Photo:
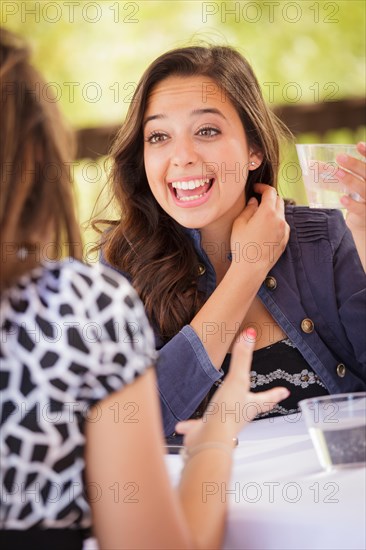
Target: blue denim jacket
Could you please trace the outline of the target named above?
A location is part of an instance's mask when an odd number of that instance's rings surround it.
[[[318,375],[330,393],[338,393],[366,390],[366,277],[351,234],[340,211],[334,210],[286,206],[286,218],[290,228],[290,239],[285,251],[263,282],[258,292],[259,297],[277,323],[296,346],[310,366]],[[159,358],[157,364],[157,373],[165,435],[172,434],[177,421],[191,417],[214,383],[224,375],[213,366],[200,339],[189,324],[163,346],[159,333],[155,334]],[[216,288],[215,272],[200,243],[200,232],[196,230],[187,230],[193,241],[199,257],[206,270],[200,278],[200,288],[209,297]],[[234,250],[231,261],[236,261]]]

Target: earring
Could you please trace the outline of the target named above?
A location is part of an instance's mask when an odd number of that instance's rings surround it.
[[[18,259],[21,261],[25,261],[28,256],[29,252],[28,248],[24,247],[26,246],[21,246],[18,250],[16,254]]]
[[[255,166],[257,164],[253,161],[251,161],[250,164],[251,166]]]

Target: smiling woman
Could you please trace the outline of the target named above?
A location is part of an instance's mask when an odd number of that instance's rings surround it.
[[[120,217],[104,235],[101,244],[104,260],[129,278],[141,297],[155,330],[156,345],[160,352],[157,369],[165,431],[168,436],[173,432],[176,421],[200,414],[227,371],[232,346],[241,330],[251,324],[257,331],[251,381],[254,392],[279,382],[291,389],[291,396],[274,409],[274,414],[285,414],[297,410],[299,400],[313,395],[363,390],[366,386],[366,360],[362,331],[366,330],[365,305],[365,275],[353,239],[339,211],[286,206],[276,191],[280,141],[288,133],[264,102],[258,82],[248,62],[232,47],[182,47],[163,54],[148,67],[138,85],[125,122],[118,135],[112,151],[113,167],[111,183],[120,208]],[[364,163],[347,158],[351,173],[346,185],[355,186],[365,196]],[[365,206],[350,199],[348,204],[356,245],[360,227],[365,228]],[[359,144],[359,150],[366,154],[365,145]]]
[[[144,133],[144,164],[150,188],[156,200],[165,212],[183,226],[188,228],[202,228],[202,234],[208,234],[210,230],[227,219],[229,223],[238,216],[245,206],[244,189],[249,170],[257,169],[261,162],[263,156],[254,145],[249,148],[241,120],[231,101],[224,97],[220,89],[213,80],[203,76],[196,76],[188,79],[173,75],[158,84],[150,96],[145,114]],[[208,97],[202,93],[206,86],[211,91]]]
[[[187,436],[185,442],[187,462],[176,492],[170,485],[164,462],[162,429],[153,363],[156,357],[153,334],[140,301],[126,279],[104,266],[93,267],[80,262],[80,237],[73,210],[71,184],[65,167],[70,165],[68,138],[54,103],[48,105],[31,90],[45,82],[30,63],[28,49],[17,37],[0,29],[0,110],[2,114],[0,141],[0,175],[2,203],[0,213],[2,264],[0,283],[1,351],[0,399],[1,407],[0,451],[1,466],[0,540],[2,549],[55,550],[82,550],[84,538],[92,532],[96,536],[99,549],[192,549],[219,548],[222,541],[227,504],[219,495],[204,503],[201,492],[209,467],[211,482],[224,485],[229,483],[234,442],[241,428],[251,417],[251,410],[237,422],[231,419],[223,425],[218,414],[203,422],[185,423],[179,427]],[[231,409],[238,401],[245,411],[253,399],[249,387],[249,368],[255,333],[251,328],[234,349],[234,359],[226,384],[217,394],[220,406]],[[286,388],[256,394],[256,401],[263,411],[287,395]],[[44,255],[45,247],[63,244],[67,238],[70,257],[50,262]],[[51,178],[46,166],[51,162],[57,168],[58,178]]]
[[[199,103],[188,106],[196,123],[195,142],[205,148],[205,158],[196,156],[195,162],[188,168],[176,168],[172,180],[177,178],[200,179],[217,177],[212,192],[219,193],[228,177],[242,192],[245,187],[242,203],[257,195],[253,187],[254,182],[260,181],[272,186],[276,184],[279,151],[278,136],[281,132],[282,125],[270,111],[262,98],[256,78],[249,64],[238,52],[226,47],[194,47],[175,50],[163,55],[150,65],[138,85],[124,124],[116,139],[112,154],[115,161],[112,171],[112,192],[121,206],[121,221],[103,239],[103,254],[109,263],[128,274],[143,300],[150,318],[159,328],[160,337],[166,342],[191,320],[205,299],[198,285],[201,260],[191,239],[183,228],[196,226],[189,221],[193,215],[196,221],[203,213],[199,207],[198,215],[183,201],[176,205],[175,194],[169,192],[169,180],[158,186],[158,175],[153,172],[153,162],[160,165],[166,145],[171,150],[171,140],[167,139],[170,130],[178,133],[173,142],[178,163],[183,163],[182,155],[190,155],[187,130],[182,140],[183,124],[187,127],[187,103],[185,95]],[[165,128],[160,125],[168,122],[165,108],[180,109],[180,102],[185,109],[184,113],[175,112],[175,128]],[[265,152],[262,163],[248,171],[248,145],[253,154]],[[229,135],[223,139],[218,135],[205,138],[205,132],[198,129],[208,126],[221,129]],[[209,217],[211,209],[222,209],[213,200],[203,207]],[[230,230],[226,228],[225,242],[219,244],[230,251]],[[216,166],[218,161],[222,163],[222,185],[218,183]],[[229,160],[221,155],[228,152],[232,145],[236,152]],[[163,199],[175,211],[174,215],[158,202]],[[219,146],[223,149],[219,160],[215,151]],[[229,126],[236,123],[237,137]],[[159,100],[158,110],[151,110],[156,100]],[[231,117],[229,122],[217,111]],[[154,277],[154,286],[147,283]],[[173,83],[172,96],[168,90]],[[151,181],[146,174],[150,168]],[[144,157],[150,160],[145,167]],[[241,153],[239,164],[234,165]],[[234,170],[234,177],[229,172]]]

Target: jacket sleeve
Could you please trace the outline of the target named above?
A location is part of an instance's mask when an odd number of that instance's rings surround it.
[[[306,308],[311,315],[317,309],[315,316],[320,322],[319,333],[335,358],[346,365],[349,375],[341,379],[344,386],[351,373],[359,380],[360,386],[365,387],[366,381],[366,356],[364,335],[366,331],[366,277],[351,233],[340,210],[326,209],[307,209],[298,207],[295,211],[297,237],[301,247],[301,254],[307,281],[301,280],[300,285],[309,284],[311,291],[306,293]],[[335,375],[336,380],[340,381],[339,376]]]
[[[329,220],[329,232],[333,239],[333,243],[335,248],[334,255],[334,282],[339,311],[340,318],[348,339],[353,348],[353,351],[358,362],[363,368],[363,378],[366,382],[366,346],[365,342],[366,326],[366,276],[359,257],[351,232],[342,220],[341,225],[334,217]],[[340,233],[340,239],[336,238]]]
[[[201,341],[192,328],[187,324],[179,333],[160,349],[157,364],[157,375],[165,435],[169,435],[174,431],[175,425],[179,420],[184,420],[190,417],[210,390],[215,381],[219,380],[223,373],[213,366]]]

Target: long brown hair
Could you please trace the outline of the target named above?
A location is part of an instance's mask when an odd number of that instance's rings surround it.
[[[19,38],[5,29],[0,29],[0,76],[1,86],[0,109],[1,113],[0,158],[1,196],[0,218],[1,238],[1,287],[8,286],[21,274],[38,264],[44,259],[54,259],[60,257],[64,251],[63,243],[67,239],[70,256],[81,258],[81,239],[74,212],[72,192],[69,176],[71,135],[64,127],[55,104],[47,90],[47,98],[43,97],[45,82],[29,61],[29,51]]]
[[[125,121],[116,139],[111,152],[113,163],[111,177],[112,193],[120,208],[120,220],[112,224],[110,230],[105,232],[101,244],[105,258],[113,266],[128,273],[145,306],[149,318],[159,328],[163,338],[169,339],[191,320],[203,303],[198,288],[199,260],[190,239],[184,229],[164,212],[151,193],[146,176],[143,159],[143,119],[148,99],[155,86],[170,75],[188,77],[197,75],[207,77],[214,81],[232,102],[241,119],[249,145],[263,153],[263,161],[257,169],[249,172],[246,187],[246,200],[254,195],[253,186],[254,182],[262,182],[276,187],[279,161],[279,137],[285,133],[284,128],[265,104],[258,82],[248,62],[234,49],[224,46],[194,46],[172,50],[160,56],[147,68],[137,87]]]

